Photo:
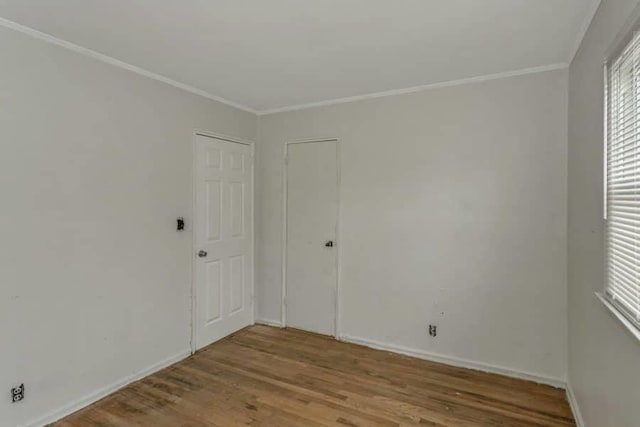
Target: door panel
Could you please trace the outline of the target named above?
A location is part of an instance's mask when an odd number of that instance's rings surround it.
[[[231,204],[231,236],[237,238],[241,238],[243,234],[243,214],[244,202],[243,204],[244,196],[244,184],[240,182],[232,182],[230,185],[231,196],[230,194]]]
[[[206,234],[209,241],[215,241],[220,239],[221,223],[222,191],[222,183],[219,181],[207,181],[206,184],[206,230],[207,230]]]
[[[337,140],[309,143],[289,144],[287,152],[287,243],[286,266],[286,294],[285,301],[287,326],[298,328],[323,334],[331,335],[335,334],[337,270],[336,243],[338,204]],[[330,241],[335,243],[330,247],[325,245]]]
[[[206,270],[206,297],[207,301],[206,310],[207,311],[206,322],[208,324],[220,319],[221,311],[221,303],[222,275],[221,262],[218,260],[206,262],[205,266]]]
[[[230,279],[231,293],[231,314],[243,309],[243,295],[245,287],[244,278],[244,257],[241,255],[230,258],[230,269],[231,275]]]
[[[195,195],[196,199],[195,226],[195,332],[196,348],[201,348],[253,323],[252,291],[253,283],[253,268],[252,245],[253,241],[252,210],[253,179],[252,174],[252,151],[250,146],[205,136],[196,136],[196,182]]]

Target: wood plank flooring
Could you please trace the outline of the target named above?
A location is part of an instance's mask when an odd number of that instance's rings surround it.
[[[433,426],[575,426],[564,390],[520,380],[435,363],[337,341],[331,338],[291,329],[280,329],[257,325],[245,329],[200,351],[191,357],[128,386],[53,425],[57,427],[103,426],[237,426],[244,425],[285,427],[290,426],[400,426],[410,425]]]

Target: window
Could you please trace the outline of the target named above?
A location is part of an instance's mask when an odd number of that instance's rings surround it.
[[[606,173],[605,204],[607,224],[607,269],[606,298],[632,323],[640,329],[640,33],[635,33],[631,40],[607,65],[606,70]]]

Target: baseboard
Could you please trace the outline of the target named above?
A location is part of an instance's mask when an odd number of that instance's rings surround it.
[[[566,389],[567,398],[575,419],[577,427],[586,427],[586,425],[583,418],[574,392],[572,386],[568,381]]]
[[[258,324],[275,327],[282,328],[282,324],[281,321],[272,320],[268,319],[256,319],[254,323]]]
[[[184,359],[191,355],[191,350],[188,349],[148,367],[136,373],[121,379],[109,385],[66,405],[24,425],[24,427],[40,427],[52,423],[85,407],[124,387],[129,384],[167,367]]]
[[[514,378],[526,380],[559,388],[566,389],[566,381],[561,379],[523,372],[493,365],[430,352],[424,350],[406,347],[343,334],[338,338],[339,340],[376,349],[388,351],[422,359],[454,366],[497,374]]]

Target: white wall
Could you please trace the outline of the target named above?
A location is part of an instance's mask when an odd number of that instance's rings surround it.
[[[280,321],[281,301],[282,203],[283,142],[291,139],[339,136],[342,152],[342,190],[341,238],[342,334],[480,362],[562,381],[566,372],[566,231],[567,71],[560,70],[409,94],[261,117],[257,167],[257,286],[259,319]],[[429,338],[426,327],[432,321],[440,326],[437,339]]]
[[[569,381],[574,391],[586,425],[590,427],[640,426],[640,345],[595,297],[594,292],[603,290],[605,284],[603,198],[603,63],[605,54],[639,2],[635,0],[602,0],[600,7],[570,68],[569,114],[568,261],[569,293]]]
[[[175,232],[175,218],[184,215],[189,227],[192,213],[192,131],[197,128],[255,140],[257,117],[0,27],[0,195],[2,202],[0,210],[0,396],[0,426],[15,426],[34,420],[116,381],[190,349],[190,279],[192,242],[190,229],[182,233]],[[26,399],[17,405],[9,403],[9,387],[22,381],[26,386]]]

